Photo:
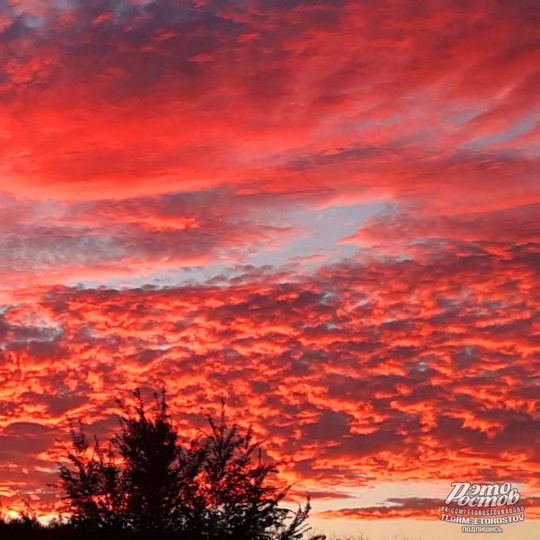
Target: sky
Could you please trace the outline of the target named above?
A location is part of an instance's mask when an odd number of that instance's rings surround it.
[[[114,399],[139,387],[148,394],[166,384],[176,423],[186,431],[197,425],[201,407],[214,407],[225,397],[231,416],[252,425],[272,458],[287,460],[283,473],[297,498],[312,494],[313,520],[320,531],[366,532],[372,540],[386,540],[401,535],[424,540],[464,537],[456,525],[438,522],[437,510],[453,482],[513,482],[527,498],[525,523],[505,527],[498,539],[534,539],[540,527],[540,397],[540,6],[536,0],[0,0],[0,503],[12,509],[25,497],[43,516],[55,512],[56,492],[50,487],[59,458],[56,440],[66,440],[69,418],[83,418],[90,432],[105,436],[116,428]]]

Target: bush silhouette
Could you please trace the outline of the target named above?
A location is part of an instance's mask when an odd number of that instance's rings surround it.
[[[279,506],[291,486],[280,487],[275,477],[280,463],[264,460],[261,445],[255,441],[251,427],[243,429],[236,423],[229,425],[223,401],[218,419],[206,414],[207,429],[188,442],[181,442],[170,416],[164,391],[155,397],[153,406],[148,412],[139,391],[135,391],[133,406],[116,401],[121,411],[119,432],[104,447],[95,437],[91,446],[81,424],[71,426],[69,447],[65,447],[68,463],[60,466],[58,486],[62,492],[70,525],[77,534],[103,538],[149,538],[155,535],[183,540],[301,540],[309,529],[306,523],[310,509],[309,500],[295,512]]]

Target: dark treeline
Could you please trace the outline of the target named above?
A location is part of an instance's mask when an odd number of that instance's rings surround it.
[[[251,428],[241,428],[237,423],[229,424],[223,402],[220,415],[216,418],[206,414],[207,428],[190,440],[182,440],[169,414],[165,392],[155,396],[153,406],[147,411],[139,391],[134,391],[134,405],[128,406],[118,399],[120,411],[120,430],[105,445],[96,438],[88,439],[81,423],[71,425],[70,442],[64,449],[67,463],[60,465],[57,486],[64,502],[63,517],[43,526],[30,509],[12,520],[0,519],[0,540],[32,540],[61,539],[145,540],[151,538],[183,540],[300,540],[305,538],[309,528],[307,521],[310,508],[309,500],[294,511],[279,506],[291,486],[281,486],[277,478],[279,463],[264,460],[261,445],[254,441]]]

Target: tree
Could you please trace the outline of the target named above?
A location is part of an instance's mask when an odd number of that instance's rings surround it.
[[[68,502],[65,508],[70,515],[72,522],[78,526],[83,526],[89,530],[97,530],[122,528],[122,519],[125,513],[126,501],[122,472],[115,462],[114,449],[110,443],[105,449],[95,436],[92,449],[81,422],[76,425],[70,424],[70,434],[71,448],[66,447],[67,457],[72,467],[62,464],[59,468],[59,481],[58,485],[63,493],[63,499]]]
[[[97,530],[108,533],[112,536],[131,533],[144,538],[151,532],[159,531],[164,534],[185,530],[188,520],[188,506],[189,494],[193,491],[194,480],[201,470],[205,451],[194,439],[187,448],[180,444],[169,414],[165,394],[154,395],[154,403],[148,415],[140,393],[137,389],[133,394],[135,403],[133,407],[126,406],[120,399],[116,401],[121,412],[119,433],[111,438],[105,449],[95,436],[92,448],[80,423],[76,428],[72,425],[70,431],[71,447],[67,449],[67,457],[72,466],[61,465],[59,469],[59,487],[67,504],[65,508],[76,526],[92,534]]]
[[[194,491],[195,479],[202,469],[205,453],[204,447],[194,440],[187,446],[180,444],[178,436],[170,418],[164,390],[159,397],[155,395],[155,402],[149,418],[146,412],[140,392],[136,390],[134,394],[135,401],[134,414],[120,401],[116,402],[124,413],[121,419],[121,432],[113,438],[113,445],[117,448],[123,463],[123,487],[127,501],[126,512],[128,528],[144,534],[156,530],[166,533],[186,529],[191,513],[188,509],[190,496]]]
[[[130,408],[118,399],[117,404],[121,410],[120,429],[105,448],[95,437],[92,449],[81,425],[70,427],[71,448],[66,448],[69,463],[59,466],[59,484],[71,521],[80,530],[86,529],[92,535],[98,530],[101,538],[108,534],[115,538],[130,535],[146,538],[156,534],[173,536],[179,540],[300,540],[309,529],[306,523],[310,509],[309,500],[295,512],[279,506],[288,493],[290,486],[279,485],[275,477],[281,463],[264,460],[261,445],[255,441],[252,427],[243,430],[237,423],[229,425],[223,401],[218,419],[206,414],[208,429],[191,440],[181,441],[168,410],[165,392],[155,396],[153,407],[148,413],[138,389],[133,395],[135,403]]]
[[[203,513],[205,538],[244,540],[294,540],[302,538],[307,529],[305,524],[310,508],[308,500],[305,507],[293,513],[288,509],[277,507],[286,496],[290,486],[278,487],[271,477],[277,473],[280,463],[272,461],[264,462],[261,445],[253,440],[253,432],[251,426],[244,432],[236,422],[229,427],[225,412],[225,405],[222,400],[221,414],[217,421],[210,415],[206,415],[210,431],[205,434],[205,440],[207,455],[199,485],[199,499],[204,501]],[[287,525],[286,520],[293,514],[291,523]]]

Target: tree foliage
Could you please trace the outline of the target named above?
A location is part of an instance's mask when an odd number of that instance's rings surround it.
[[[146,538],[158,533],[162,536],[188,540],[301,540],[310,529],[306,522],[311,508],[309,500],[295,512],[280,506],[291,486],[281,485],[276,477],[281,463],[265,459],[262,447],[255,439],[251,427],[243,429],[237,423],[229,424],[223,401],[219,416],[206,415],[207,428],[191,439],[181,440],[169,413],[165,392],[155,396],[154,404],[148,412],[139,391],[134,391],[134,405],[128,406],[121,401],[117,402],[121,412],[119,432],[104,446],[96,438],[90,443],[81,424],[71,426],[70,446],[66,447],[67,463],[60,466],[58,486],[62,492],[70,522],[77,530],[120,538],[124,536]]]
[[[60,465],[59,470],[59,486],[63,493],[63,498],[70,503],[66,508],[74,524],[83,525],[88,529],[112,529],[120,526],[126,507],[123,473],[115,462],[115,456],[112,444],[104,448],[95,437],[93,446],[88,440],[81,422],[70,427],[71,448],[66,449],[70,465]]]

